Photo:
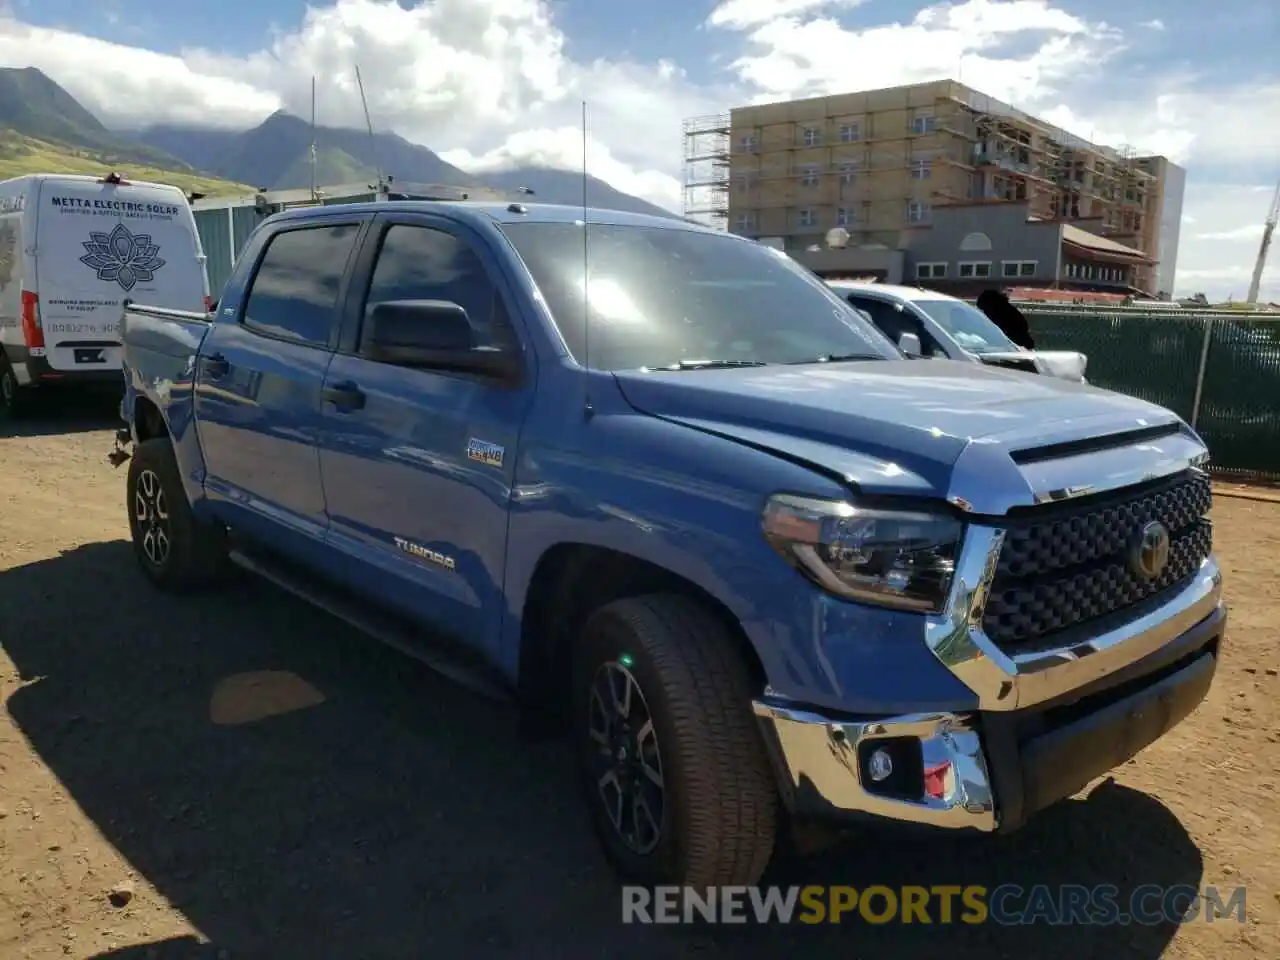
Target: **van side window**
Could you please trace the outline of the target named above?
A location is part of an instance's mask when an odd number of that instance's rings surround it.
[[[337,302],[340,286],[359,231],[359,224],[345,223],[340,225],[311,227],[281,232],[270,240],[247,297],[243,318],[244,327],[266,335],[319,347],[327,347],[338,320]]]
[[[463,240],[445,230],[394,223],[385,234],[373,272],[365,305],[365,317],[380,303],[398,300],[438,300],[455,302],[465,309],[472,325],[477,345],[515,349],[516,341],[501,295],[475,251]]]

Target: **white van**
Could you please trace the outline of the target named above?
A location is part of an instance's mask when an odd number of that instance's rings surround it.
[[[151,305],[194,311],[209,310],[211,303],[204,256],[191,207],[184,193],[177,186],[124,180],[117,173],[106,177],[36,174],[0,182],[0,416],[16,413],[38,387],[91,382],[122,383],[119,326],[124,298]]]

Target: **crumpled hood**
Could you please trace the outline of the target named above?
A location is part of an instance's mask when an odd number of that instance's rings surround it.
[[[639,411],[738,440],[837,473],[866,491],[942,497],[955,493],[952,481],[962,454],[965,474],[989,472],[993,483],[1029,485],[1010,453],[1181,421],[1170,411],[1131,397],[1056,378],[949,360],[899,361],[895,360],[672,372],[627,372],[614,374],[625,398]],[[1180,435],[1184,445],[1199,443],[1186,427]]]

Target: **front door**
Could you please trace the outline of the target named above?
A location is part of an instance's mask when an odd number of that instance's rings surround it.
[[[246,290],[230,316],[221,311],[202,345],[195,373],[195,409],[206,469],[206,490],[216,510],[229,524],[267,533],[277,543],[285,530],[317,543],[323,536],[327,522],[317,448],[322,386],[337,338],[344,281],[362,224],[358,219],[281,231],[270,238]]]
[[[479,377],[376,362],[361,356],[358,331],[353,331],[350,352],[338,351],[326,372],[320,459],[328,507],[330,545],[347,558],[347,579],[356,579],[361,592],[373,594],[424,624],[480,644],[491,654],[496,652],[503,591],[508,505],[514,480],[521,429],[531,402],[533,385],[532,351],[525,351],[525,376],[521,387],[501,386]],[[357,313],[361,321],[377,303],[394,300],[444,300],[462,305],[471,321],[476,344],[520,352],[521,340],[513,327],[500,270],[483,244],[461,225],[425,215],[388,215],[374,226],[377,252],[366,296]]]

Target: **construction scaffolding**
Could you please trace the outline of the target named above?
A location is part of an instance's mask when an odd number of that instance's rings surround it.
[[[836,223],[858,233],[883,235],[927,219],[929,206],[977,203],[1025,203],[1031,216],[1043,219],[1095,220],[1092,230],[1149,251],[1154,248],[1159,224],[1152,202],[1154,175],[1141,169],[1142,161],[1130,149],[1118,150],[1096,145],[958,83],[944,81],[894,89],[743,108],[732,113],[685,120],[685,215],[743,232],[761,234],[821,233]]]
[[[683,208],[685,217],[705,223],[719,230],[727,230],[729,209],[730,159],[730,117],[726,113],[688,119],[683,122],[684,155],[684,187]]]

